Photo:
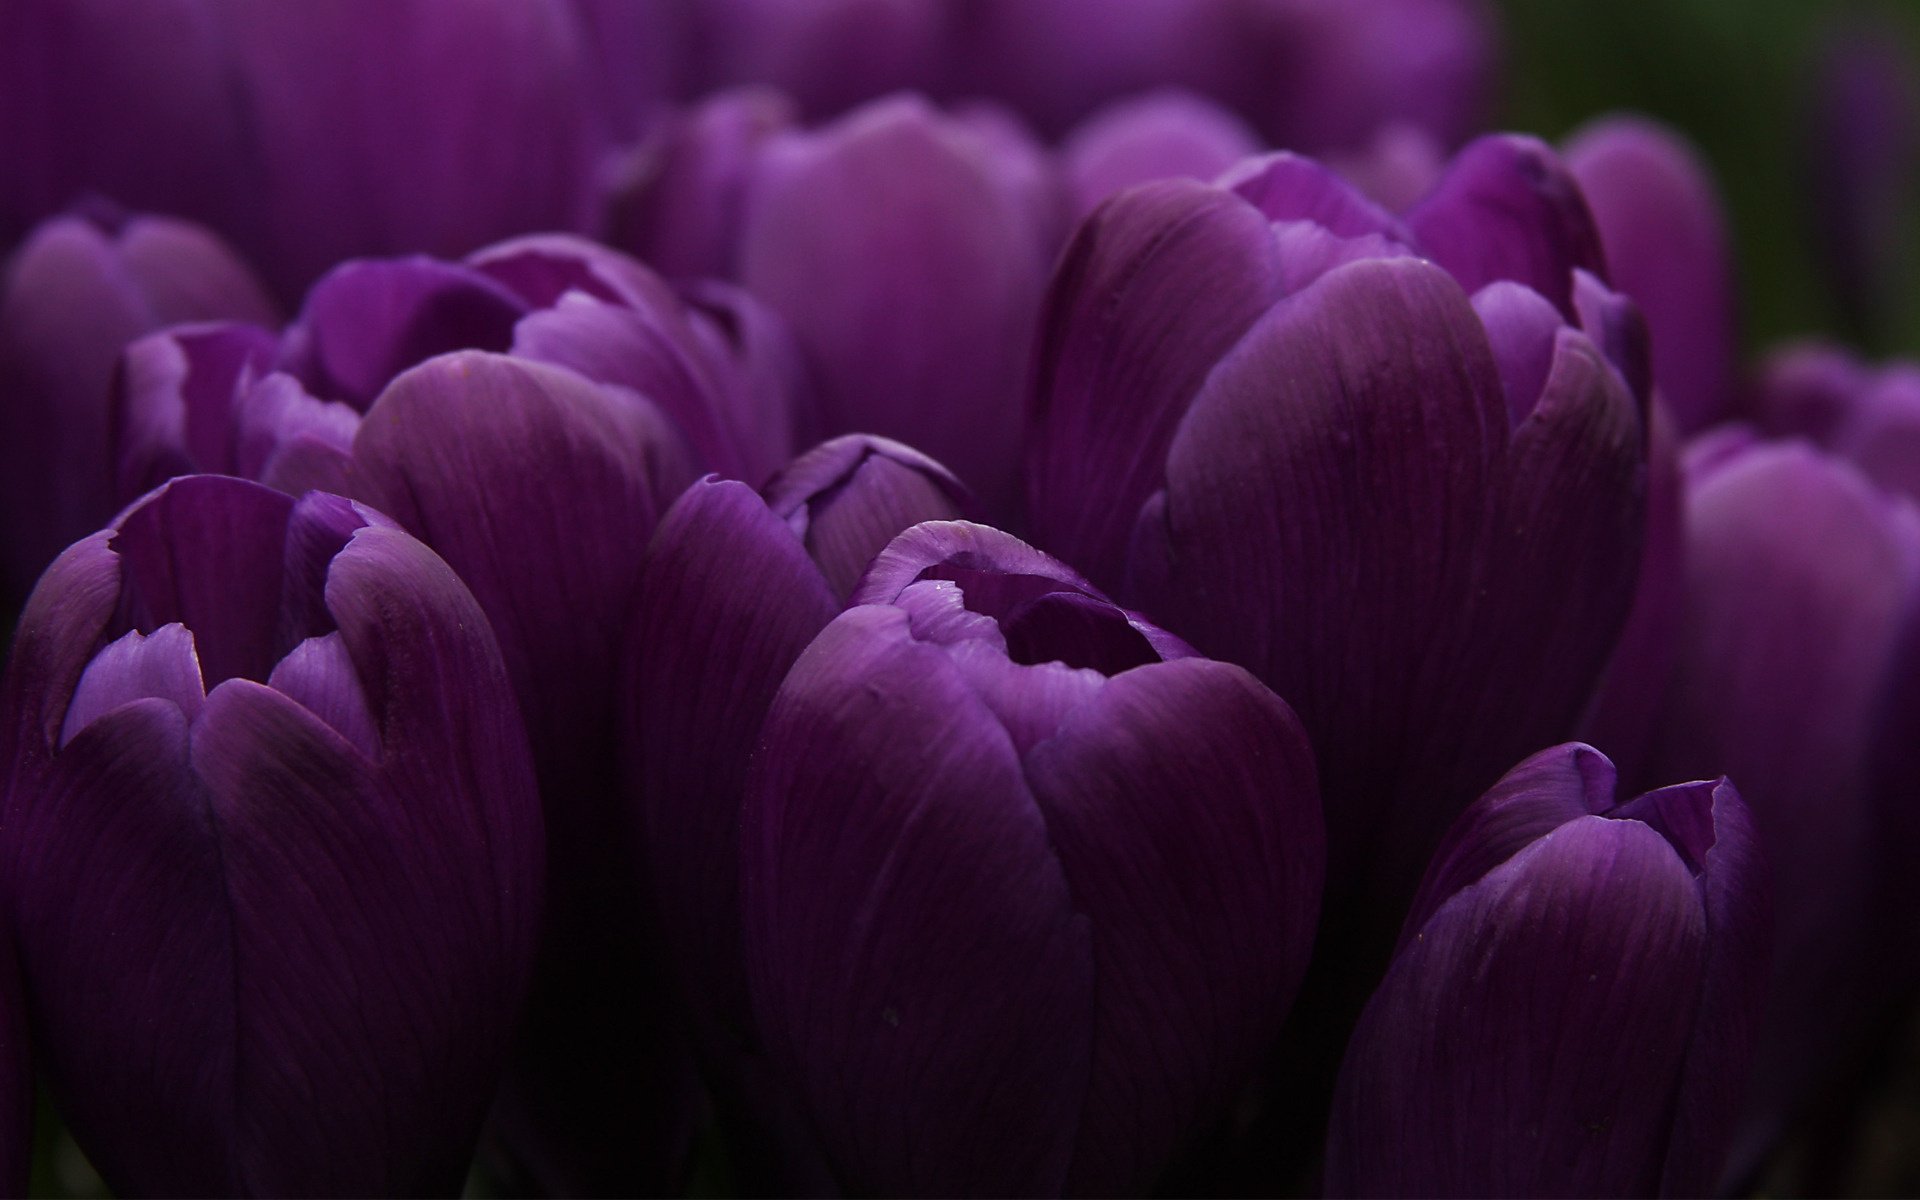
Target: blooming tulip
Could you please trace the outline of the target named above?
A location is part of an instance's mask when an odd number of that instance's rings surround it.
[[[1393,962],[1354,1034],[1341,1072],[1327,1148],[1326,1191],[1332,1196],[1698,1196],[1712,1193],[1726,1150],[1763,997],[1770,921],[1765,865],[1744,805],[1727,780],[1669,786],[1628,801],[1617,801],[1613,766],[1594,749],[1574,743],[1543,751],[1515,767],[1450,829],[1421,886]]]
[[[27,603],[3,691],[5,893],[14,918],[39,1066],[88,1158],[120,1194],[457,1192],[494,1089],[533,962],[541,886],[542,829],[528,750],[501,655],[478,604],[440,559],[377,513],[332,495],[287,496],[241,480],[197,475],[169,483],[60,556]]]
[[[930,523],[906,531],[879,555],[842,612],[801,655],[774,699],[747,784],[741,843],[742,906],[755,1017],[772,1058],[794,1084],[846,1187],[888,1194],[1115,1192],[1147,1189],[1170,1157],[1230,1100],[1281,1021],[1308,957],[1324,852],[1311,755],[1289,708],[1239,668],[1197,658],[1177,640],[1112,604],[1069,569],[1003,533],[966,523]]]

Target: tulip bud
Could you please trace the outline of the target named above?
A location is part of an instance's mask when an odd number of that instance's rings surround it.
[[[1573,743],[1541,752],[1515,768],[1455,822],[1428,870],[1393,961],[1354,1033],[1341,1071],[1327,1147],[1326,1190],[1332,1196],[1696,1196],[1712,1193],[1726,1151],[1764,993],[1770,914],[1765,867],[1744,805],[1728,781],[1680,784],[1617,802],[1613,766],[1592,748]]]
[[[792,1081],[847,1188],[894,1194],[1107,1194],[1148,1188],[1170,1157],[1229,1102],[1282,1020],[1307,959],[1317,909],[1323,850],[1311,755],[1289,708],[1239,668],[1195,658],[1181,642],[1112,604],[1067,568],[1003,533],[966,523],[924,523],[882,551],[842,612],[801,655],[773,701],[747,785],[741,844],[742,910],[755,1015],[771,1056]]]
[[[37,575],[66,545],[98,527],[113,515],[112,470],[107,457],[110,382],[123,345],[146,332],[171,323],[222,318],[270,321],[272,307],[246,268],[223,243],[202,228],[166,218],[124,216],[101,208],[88,215],[57,218],[42,224],[14,254],[0,280],[0,498],[0,591],[23,597]]]
[[[421,1193],[459,1190],[533,966],[541,887],[542,831],[528,749],[499,650],[478,604],[440,559],[378,514],[332,495],[293,499],[245,481],[199,475],[172,482],[125,511],[111,528],[71,547],[41,581],[22,618],[0,708],[7,763],[3,854],[41,1068],[78,1141],[112,1188],[123,1194]]]
[[[815,448],[778,473],[761,498],[739,483],[709,480],[694,484],[664,516],[640,566],[637,608],[628,630],[621,698],[622,743],[630,809],[652,899],[723,1120],[763,1127],[736,1139],[736,1170],[769,1172],[758,1184],[771,1191],[792,1191],[808,1153],[796,1119],[782,1115],[753,1030],[742,955],[738,887],[739,822],[748,763],[775,691],[800,653],[839,610],[869,561],[897,534],[917,522],[972,515],[974,503],[948,471],[907,447],[875,438],[849,435]]]
[[[1737,317],[1731,239],[1709,170],[1680,135],[1648,119],[1616,116],[1599,120],[1575,134],[1564,152],[1599,227],[1612,283],[1638,304],[1649,326],[1655,381],[1685,434],[1701,429],[1723,417],[1729,404],[1737,355]]]

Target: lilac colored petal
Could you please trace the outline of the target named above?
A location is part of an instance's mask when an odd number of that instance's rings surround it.
[[[276,666],[267,684],[317,716],[370,760],[377,760],[381,752],[378,727],[340,635],[336,632],[303,640]]]
[[[790,1071],[851,1189],[890,1193],[1054,1193],[1064,1184],[1092,1059],[1093,952],[1087,918],[1078,914],[1043,817],[1005,733],[938,648],[914,643],[899,612],[868,606],[843,613],[803,654],[774,701],[748,788],[742,827],[743,912],[756,1014],[774,1057]]]
[[[264,681],[283,650],[277,631],[282,599],[282,562],[291,498],[256,484],[220,476],[185,476],[165,484],[119,517],[111,546],[121,557],[124,575],[123,609],[131,626],[148,631],[177,621],[193,632],[205,682],[209,689],[231,676]]]
[[[948,464],[995,513],[1015,508],[1020,403],[1034,321],[1052,251],[1048,231],[1037,228],[1031,198],[992,141],[908,97],[869,106],[814,134],[785,136],[770,144],[752,190],[742,234],[740,282],[785,317],[816,368],[826,433],[867,432],[905,440]]]
[[[1549,299],[1569,321],[1574,321],[1573,272],[1581,268],[1606,278],[1601,238],[1575,178],[1549,146],[1531,137],[1505,134],[1481,136],[1459,152],[1441,181],[1406,217],[1420,245],[1472,292],[1502,278],[1523,284]]]
[[[594,159],[605,147],[591,105],[592,73],[578,68],[579,34],[567,4],[490,0],[450,7],[427,0],[348,0],[338,4],[284,8],[242,4],[222,10],[250,120],[268,252],[260,257],[284,292],[296,290],[337,262],[356,256],[419,252],[450,257],[523,229],[582,228],[589,217]]]
[[[1489,343],[1500,372],[1510,420],[1516,427],[1527,417],[1541,397],[1554,362],[1558,331],[1564,326],[1560,314],[1543,296],[1520,284],[1500,280],[1475,292],[1472,302],[1485,327]]]
[[[1829,444],[1851,418],[1858,398],[1871,387],[1873,373],[1870,367],[1841,345],[1809,340],[1776,349],[1762,362],[1745,402],[1745,415],[1770,437],[1803,437],[1821,444]]]
[[[1397,957],[1350,1041],[1334,1101],[1324,1182],[1330,1195],[1649,1195],[1659,1191],[1673,1112],[1658,1098],[1672,1096],[1696,1017],[1694,1000],[1706,981],[1710,933],[1699,890],[1682,860],[1659,834],[1636,821],[1577,818],[1535,842],[1442,904]],[[1631,1029],[1630,1039],[1605,1035]]]
[[[337,266],[312,287],[296,325],[288,333],[283,366],[298,376],[314,394],[347,403],[363,413],[390,381],[402,371],[440,353],[463,349],[505,351],[513,340],[514,325],[527,307],[505,286],[470,268],[416,255],[406,259],[354,261]]]
[[[1097,112],[1076,128],[1061,149],[1074,213],[1082,215],[1125,188],[1161,179],[1184,178],[1208,181],[1261,148],[1256,134],[1231,112],[1197,96],[1176,90],[1118,101]]]
[[[615,194],[612,241],[631,250],[672,278],[733,276],[746,187],[759,153],[767,138],[794,125],[798,115],[789,96],[771,89],[747,88],[710,96],[686,111],[665,117],[642,146]]]
[[[200,226],[162,216],[134,216],[115,234],[115,250],[128,277],[138,288],[157,326],[225,317],[262,325],[276,324],[275,306],[247,265],[217,234]]]
[[[1345,265],[1273,309],[1208,377],[1168,454],[1166,500],[1140,537],[1165,539],[1167,550],[1136,555],[1136,569],[1157,559],[1176,566],[1167,578],[1138,578],[1141,607],[1211,655],[1245,665],[1290,702],[1315,740],[1327,803],[1331,878],[1371,865],[1408,891],[1454,809],[1432,794],[1438,777],[1422,770],[1422,803],[1390,809],[1400,770],[1448,761],[1462,750],[1463,730],[1439,717],[1488,692],[1485,672],[1475,668],[1472,622],[1495,549],[1495,510],[1504,474],[1507,423],[1498,375],[1476,315],[1458,285],[1432,264],[1411,258]],[[1523,713],[1533,698],[1505,691],[1501,692]]]
[[[237,471],[234,435],[236,397],[271,362],[277,343],[272,334],[256,326],[232,322],[178,328],[140,338],[127,347],[114,386],[111,432],[118,498],[127,503],[178,474]]]
[[[514,238],[480,249],[467,258],[468,264],[507,286],[534,308],[552,308],[567,291],[581,291],[598,300],[661,313],[672,312],[676,305],[672,288],[644,265],[626,254],[581,237],[564,234],[533,234]]]
[[[1443,176],[1447,158],[1445,148],[1427,131],[1412,123],[1396,122],[1382,127],[1367,146],[1346,153],[1330,155],[1327,162],[1364,194],[1391,212],[1405,212]]]
[[[605,302],[577,293],[562,296],[554,307],[529,315],[516,329],[512,348],[515,357],[563,366],[594,380],[631,389],[652,402],[682,430],[700,468],[738,479],[746,474],[739,447],[723,423],[713,383],[682,341],[688,332],[677,316],[670,319],[676,329],[650,311]]]
[[[1412,242],[1411,234],[1400,220],[1381,208],[1336,173],[1313,159],[1282,151],[1241,163],[1218,179],[1219,185],[1242,197],[1275,223],[1306,221],[1321,226],[1340,238],[1358,238],[1376,234],[1401,243]]]
[[[348,404],[315,399],[289,375],[275,372],[244,391],[239,398],[235,416],[236,466],[238,472],[294,496],[316,489],[338,492],[352,491],[351,449],[362,415]]]
[[[939,463],[900,443],[864,435],[847,435],[816,446],[781,470],[764,487],[766,506],[802,540],[835,596],[848,597],[874,557],[902,531],[923,521],[956,519],[977,515],[976,506],[964,486]]]
[[[398,527],[390,518],[341,496],[317,492],[302,495],[288,516],[283,565],[284,579],[279,642],[291,651],[307,639],[333,632],[338,627],[326,605],[326,582],[333,562],[359,529],[370,524],[392,529]]]
[[[1677,132],[1645,118],[1602,117],[1575,134],[1565,146],[1566,167],[1577,180],[1600,233],[1612,285],[1635,301],[1645,316],[1650,331],[1655,381],[1686,434],[1716,422],[1728,408],[1738,352],[1736,299],[1731,237],[1707,166]]]
[[[1577,269],[1574,274],[1574,305],[1579,318],[1579,326],[1596,344],[1620,373],[1631,391],[1645,405],[1651,405],[1654,386],[1648,328],[1638,306],[1628,297],[1614,291],[1589,271]]]
[[[1852,415],[1831,443],[1834,450],[1853,460],[1881,488],[1920,501],[1920,366],[1910,363],[1898,363],[1884,367],[1868,389],[1857,398]]]
[[[148,636],[132,630],[101,650],[88,665],[75,687],[60,735],[62,747],[94,721],[128,703],[152,697],[176,704],[189,726],[199,714],[206,697],[192,634],[181,624],[167,624]]]
[[[71,698],[85,669],[108,635],[120,601],[122,586],[121,559],[111,548],[112,532],[101,532],[77,542],[51,564],[29,597],[14,630],[5,675],[4,709],[0,710],[0,762],[15,780],[43,769],[59,743]],[[14,802],[10,789],[0,793],[7,806],[0,814],[11,812]]]
[[[1082,223],[1060,262],[1043,311],[1031,408],[1027,472],[1029,513],[1037,539],[1111,588],[1121,584],[1127,546],[1139,507],[1161,482],[1165,452],[1181,419],[1215,363],[1281,294],[1280,259],[1268,223],[1250,207],[1218,190],[1183,181],[1147,185],[1107,202]]]
[[[734,482],[709,480],[694,484],[664,516],[641,563],[637,606],[628,628],[621,695],[624,761],[658,911],[674,915],[664,925],[687,996],[700,998],[701,1025],[717,1024],[738,1041],[754,1038],[743,966],[738,893],[740,811],[749,759],[775,692],[802,650],[839,610],[840,604],[794,534],[749,488]]]
[[[354,463],[369,500],[431,545],[457,569],[495,625],[543,765],[564,759],[602,724],[620,624],[630,601],[641,548],[659,513],[691,478],[675,435],[649,403],[560,368],[477,352],[460,352],[418,366],[397,379],[363,421],[354,443]]]
[[[1094,1055],[1068,1189],[1080,1195],[1146,1191],[1182,1141],[1226,1108],[1283,1021],[1312,947],[1324,864],[1324,841],[1312,751],[1287,705],[1237,667],[1192,658],[1118,674],[1027,760],[1027,773],[1078,910],[1090,914],[1096,976]]]
[[[1283,289],[1288,295],[1302,290],[1323,275],[1342,265],[1363,260],[1402,257],[1419,257],[1414,250],[1376,233],[1354,238],[1343,238],[1308,220],[1276,224],[1273,233],[1283,267]]]

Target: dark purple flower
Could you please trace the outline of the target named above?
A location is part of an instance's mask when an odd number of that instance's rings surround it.
[[[1648,119],[1615,115],[1587,125],[1570,139],[1565,150],[1568,166],[1578,180],[1600,231],[1611,283],[1636,303],[1647,320],[1654,380],[1686,435],[1727,415],[1739,346],[1731,239],[1710,171],[1681,135]]]
[[[1577,189],[1547,148],[1530,139],[1497,136],[1474,143],[1402,222],[1310,160],[1282,154],[1244,164],[1214,186],[1163,182],[1121,194],[1084,221],[1057,270],[1043,323],[1029,460],[1030,513],[1039,540],[1213,655],[1245,665],[1294,705],[1315,742],[1328,809],[1330,887],[1364,903],[1390,931],[1443,829],[1507,764],[1571,731],[1626,619],[1641,551],[1647,434],[1623,357],[1633,340],[1593,275],[1599,247]]]
[[[1395,958],[1354,1033],[1340,1076],[1327,1148],[1326,1191],[1332,1196],[1695,1196],[1711,1194],[1724,1159],[1761,1007],[1771,921],[1765,863],[1741,798],[1727,781],[1678,784],[1619,802],[1612,763],[1590,747],[1572,743],[1541,752],[1520,764],[1459,818],[1437,853],[1408,919]]]
[[[775,691],[800,653],[837,612],[874,555],[903,530],[920,522],[971,515],[975,505],[945,468],[902,445],[864,436],[846,436],[811,450],[770,480],[763,497],[741,484],[710,479],[693,485],[664,516],[640,566],[637,609],[629,627],[621,695],[621,742],[635,832],[653,902],[722,1117],[773,1128],[731,1140],[738,1171],[764,1159],[772,1176],[756,1183],[767,1190],[791,1190],[799,1149],[774,1140],[798,1122],[780,1117],[752,1025],[741,943],[738,885],[740,815],[748,762]]]
[[[1821,1079],[1853,1048],[1887,989],[1913,974],[1888,952],[1911,941],[1903,928],[1892,943],[1876,912],[1890,883],[1912,878],[1911,850],[1887,839],[1909,826],[1910,783],[1881,797],[1874,786],[1875,738],[1898,649],[1913,623],[1920,590],[1920,515],[1909,502],[1880,492],[1854,468],[1801,442],[1769,444],[1734,429],[1696,442],[1687,461],[1684,623],[1679,660],[1662,706],[1646,771],[1653,778],[1736,771],[1777,880],[1780,919],[1767,1030],[1755,1067],[1755,1089],[1739,1158],[1749,1166]]]
[[[41,1070],[89,1159],[121,1194],[457,1192],[494,1089],[532,966],[540,905],[543,834],[528,749],[499,649],[474,598],[439,558],[376,512],[318,492],[298,500],[238,479],[198,476],[169,483],[66,552],[46,574],[21,619],[3,694],[5,872]]]
[[[321,5],[93,0],[21,0],[0,57],[0,155],[11,167],[0,192],[0,237],[93,191],[133,207],[163,209],[206,222],[239,245],[285,296],[294,296],[324,270],[349,256],[418,252],[450,256],[528,229],[584,227],[592,218],[593,170],[610,128],[595,108],[596,75],[585,68],[580,16],[568,0],[349,0]]]
[[[629,201],[651,214],[635,227],[642,256],[684,257],[673,247],[711,245],[716,214],[738,213],[737,242],[724,253],[727,273],[786,318],[813,369],[826,433],[861,432],[901,439],[944,461],[998,514],[1017,501],[1018,413],[1034,317],[1060,230],[1063,203],[1051,159],[1012,122],[989,112],[945,113],[914,97],[880,100],[820,129],[763,134],[748,115],[713,103],[698,120],[712,119],[714,144],[666,150],[661,167]]]
[[[1005,534],[968,523],[927,523],[903,533],[875,561],[844,611],[801,656],[774,699],[748,783],[742,826],[742,901],[754,1011],[771,1056],[794,1083],[847,1188],[890,1194],[1103,1194],[1146,1189],[1177,1150],[1231,1100],[1282,1021],[1309,954],[1324,851],[1311,753],[1287,706],[1239,668],[1194,657],[1182,643],[1112,604],[1066,567]]]
[[[123,347],[141,334],[179,322],[229,318],[248,321],[272,321],[272,307],[248,270],[218,238],[196,226],[165,218],[123,215],[97,205],[87,214],[56,218],[39,226],[6,264],[0,278],[0,593],[22,598],[38,574],[66,545],[103,525],[115,511],[111,464],[107,456],[110,382]]]

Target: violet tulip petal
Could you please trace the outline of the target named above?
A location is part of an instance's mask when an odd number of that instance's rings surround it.
[[[1651,338],[1655,381],[1686,434],[1705,427],[1724,415],[1734,380],[1738,348],[1731,238],[1706,165],[1678,134],[1654,122],[1632,116],[1602,119],[1576,133],[1565,147],[1566,165],[1579,183],[1600,234],[1612,285],[1633,299],[1645,316]]]
[[[1324,864],[1324,844],[1312,752],[1292,712],[1237,666],[1189,658],[1118,673],[1027,760],[1027,773],[1078,910],[1098,916],[1092,923],[1098,1036],[1069,1187],[1075,1194],[1110,1194],[1148,1188],[1186,1132],[1220,1113],[1282,1021],[1311,949]]]
[[[62,746],[96,720],[124,704],[151,697],[173,702],[190,725],[199,714],[206,696],[192,635],[182,624],[165,624],[148,637],[134,629],[99,651],[75,687],[60,736]]]
[[[1472,302],[1486,329],[1488,341],[1501,374],[1510,422],[1518,427],[1539,400],[1555,361],[1559,330],[1564,326],[1559,312],[1544,297],[1523,285],[1501,280],[1474,293]]]
[[[1136,512],[1161,481],[1166,450],[1190,403],[1217,361],[1281,294],[1281,265],[1269,225],[1254,209],[1217,189],[1183,181],[1148,185],[1103,204],[1079,227],[1061,262],[1047,298],[1039,340],[1028,457],[1028,508],[1038,541],[1079,565],[1104,586],[1119,588]]]
[[[1517,135],[1486,135],[1470,143],[1456,155],[1445,176],[1406,218],[1420,244],[1470,292],[1503,278],[1523,284],[1551,300],[1569,322],[1576,320],[1572,299],[1574,269],[1584,269],[1607,278],[1600,236],[1575,178],[1549,146],[1533,138]]]
[[[111,434],[117,498],[127,504],[174,476],[198,472],[237,473],[233,413],[237,393],[256,375],[267,371],[278,342],[265,328],[233,322],[175,328],[143,337],[127,346],[114,387]]]
[[[849,1187],[889,1193],[1057,1192],[1064,1182],[1091,1061],[1089,1003],[1094,976],[1091,940],[1006,733],[940,650],[914,642],[903,613],[868,606],[842,613],[802,655],[775,700],[748,788],[742,840],[743,904],[756,1013],[773,1054],[794,1071],[822,1136],[851,1176]]]
[[[1709,933],[1698,887],[1678,855],[1657,832],[1638,822],[1589,816],[1562,825],[1442,904],[1396,959],[1354,1032],[1337,1090],[1328,1147],[1326,1187],[1331,1195],[1636,1195],[1657,1193],[1672,1114],[1667,1104],[1695,1019],[1694,999],[1703,985]],[[1613,1030],[1632,1030],[1631,1038],[1597,1036]]]
[[[1313,159],[1283,151],[1243,162],[1219,178],[1218,184],[1243,198],[1275,223],[1310,222],[1341,238],[1358,238],[1376,234],[1397,242],[1410,243],[1411,234],[1403,223],[1370,200],[1338,174]]]

